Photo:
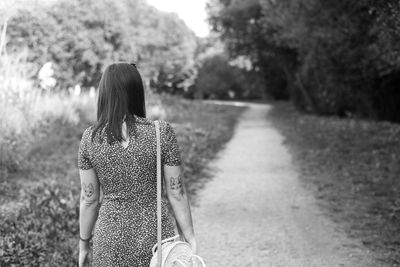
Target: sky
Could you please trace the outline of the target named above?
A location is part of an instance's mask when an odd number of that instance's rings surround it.
[[[153,6],[160,10],[168,12],[172,12],[177,13],[180,18],[184,20],[188,27],[194,31],[196,35],[200,37],[206,37],[209,33],[208,23],[206,21],[207,16],[206,13],[205,8],[207,0],[147,0],[148,3]]]

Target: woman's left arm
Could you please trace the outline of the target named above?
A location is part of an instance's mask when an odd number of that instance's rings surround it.
[[[79,217],[80,231],[80,236],[81,240],[79,241],[80,253],[80,261],[82,256],[84,261],[85,261],[89,247],[89,241],[83,241],[82,239],[90,239],[92,234],[93,228],[97,219],[98,210],[100,193],[99,184],[98,179],[96,173],[92,167],[91,169],[85,170],[80,169],[79,171],[81,183],[80,213]]]
[[[164,165],[164,178],[166,183],[167,193],[168,199],[174,212],[175,218],[177,222],[178,229],[181,230],[184,237],[187,242],[191,245],[192,249],[195,254],[197,253],[197,243],[195,237],[190,206],[183,179],[181,166],[170,166]]]

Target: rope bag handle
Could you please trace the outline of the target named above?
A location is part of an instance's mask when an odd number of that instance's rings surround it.
[[[161,175],[161,154],[160,133],[160,127],[159,122],[157,119],[155,122],[156,133],[157,145],[156,144],[157,150],[157,240],[158,238],[157,247],[157,258],[158,266],[162,267],[162,234],[161,213],[161,196],[162,190]]]

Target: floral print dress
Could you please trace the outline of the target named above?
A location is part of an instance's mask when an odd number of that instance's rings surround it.
[[[157,199],[156,154],[156,141],[155,126],[153,121],[135,115],[127,116],[126,123],[129,136],[129,144],[125,147],[118,141],[111,144],[107,143],[104,130],[96,135],[92,142],[92,126],[85,130],[80,143],[78,157],[78,168],[84,170],[93,168],[97,175],[104,196],[100,207],[97,221],[94,229],[93,246],[93,266],[97,267],[108,266],[149,266],[152,255],[151,249],[157,241],[157,210],[156,203]],[[164,121],[160,121],[161,145],[161,160],[163,165],[176,166],[181,164],[180,152],[175,133],[170,124]],[[162,239],[166,238],[174,235],[174,227],[168,212],[167,202],[163,199],[162,206]]]

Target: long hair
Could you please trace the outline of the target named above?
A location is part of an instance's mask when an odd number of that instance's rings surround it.
[[[92,141],[98,131],[105,130],[107,141],[110,144],[116,141],[122,141],[122,124],[125,117],[133,117],[134,114],[144,118],[146,117],[144,88],[141,76],[137,69],[135,64],[123,63],[114,63],[106,67],[106,68],[102,75],[98,89],[99,90],[97,108],[97,122],[94,127],[92,134]]]

